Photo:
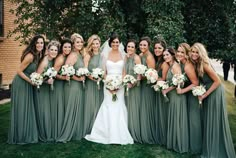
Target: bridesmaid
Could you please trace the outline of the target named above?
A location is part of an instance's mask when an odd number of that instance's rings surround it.
[[[64,89],[64,85],[68,77],[60,75],[60,71],[62,66],[64,65],[66,60],[68,56],[71,52],[72,47],[72,43],[70,39],[64,39],[61,41],[61,45],[60,49],[59,54],[55,60],[54,67],[55,69],[58,73],[55,80],[54,81],[54,91],[51,92],[51,108],[52,126],[52,137],[55,141],[58,138],[60,133],[62,129],[64,119],[65,111],[65,97],[64,99],[65,94]]]
[[[180,94],[186,94],[187,100],[187,107],[189,131],[189,146],[190,152],[194,154],[198,154],[201,153],[202,145],[202,135],[201,114],[201,108],[199,108],[199,103],[197,97],[193,96],[192,91],[191,91],[193,87],[198,86],[199,83],[194,66],[189,57],[190,46],[186,43],[181,43],[178,47],[176,55],[177,55],[179,60],[181,64],[182,72],[186,74],[187,75],[185,75],[187,79],[184,85],[184,89],[178,88],[177,89],[177,93]]]
[[[228,119],[226,103],[225,98],[223,85],[222,85],[220,80],[216,73],[210,65],[210,61],[205,48],[203,44],[199,43],[195,43],[191,48],[190,57],[194,62],[197,73],[200,78],[201,83],[206,86],[206,93],[199,97],[199,100],[203,100],[203,138],[202,153],[201,157],[206,158],[234,158],[236,157],[232,140]]]
[[[44,37],[40,35],[35,35],[30,43],[23,52],[21,59],[21,63],[17,71],[17,74],[14,79],[12,83],[11,94],[11,118],[9,130],[8,135],[8,144],[17,144],[38,143],[38,133],[35,115],[34,103],[34,99],[33,92],[35,87],[31,86],[33,85],[30,79],[30,74],[36,71],[37,66],[39,62],[45,53],[45,42]]]
[[[155,97],[156,95],[155,106],[156,108],[155,113],[156,111],[155,117],[156,135],[156,143],[162,145],[166,145],[167,133],[167,125],[168,111],[168,107],[163,95],[161,92],[156,92]],[[166,48],[167,45],[165,41],[161,39],[159,39],[155,41],[154,46],[154,52],[156,59],[156,69],[158,73],[158,80],[161,81],[165,81],[169,67],[169,65],[164,61],[163,57],[163,53]]]
[[[140,119],[140,126],[142,143],[146,143],[153,144],[155,143],[155,135],[156,127],[154,121],[155,120],[154,115],[154,107],[155,93],[151,85],[147,85],[147,83],[145,78],[143,75],[143,78],[141,82],[141,86],[142,94],[141,100]],[[149,49],[151,42],[150,38],[148,37],[142,37],[139,44],[139,48],[141,52],[139,56],[140,56],[142,64],[148,66],[146,67],[151,68],[155,69],[155,61],[154,57],[150,51]]]
[[[140,130],[141,129],[140,124],[139,116],[140,110],[140,101],[141,91],[140,86],[132,85],[130,85],[130,88],[128,96],[125,96],[125,100],[127,108],[128,114],[128,127],[131,135],[135,142],[142,142]],[[133,69],[136,64],[141,64],[141,60],[139,56],[136,53],[136,41],[132,39],[131,39],[126,43],[125,50],[125,51],[127,54],[125,58],[125,74],[128,74],[133,76],[138,80],[140,80],[140,76],[135,75],[134,73],[134,69]]]
[[[51,93],[51,86],[53,83],[54,79],[50,78],[45,80],[43,84],[40,86],[40,90],[39,90],[35,93],[36,95],[36,105],[35,103],[36,119],[38,128],[39,140],[44,141],[42,142],[52,141],[52,129],[51,110],[51,103],[50,105],[51,99],[50,95]],[[53,67],[54,61],[54,60],[57,56],[60,45],[61,44],[57,41],[52,41],[48,44],[47,53],[47,54],[40,63],[38,68],[37,69],[37,73],[43,75],[44,72],[49,68]]]
[[[88,80],[86,80],[85,98],[84,113],[84,126],[83,131],[84,129],[84,135],[89,134],[90,134],[98,111],[103,100],[103,91],[102,80],[100,83],[100,87],[98,90],[97,80],[95,80],[92,76],[88,76]],[[86,66],[91,73],[93,68],[102,68],[102,62],[100,52],[100,47],[101,41],[99,36],[97,35],[92,35],[88,40],[88,44],[86,48],[86,53],[87,53],[84,58],[85,66],[85,68]]]
[[[84,110],[84,92],[82,82],[85,78],[84,76],[82,77],[78,77],[74,74],[72,78],[69,82],[66,83],[64,88],[65,94],[65,99],[66,111],[63,125],[62,130],[60,136],[57,140],[59,142],[66,142],[72,140],[80,140],[84,137],[83,133],[83,129],[84,125],[83,126]],[[71,40],[73,44],[73,49],[69,56],[68,57],[65,64],[67,64],[73,66],[76,71],[80,68],[84,67],[83,55],[83,47],[84,41],[82,36],[76,33],[75,33],[71,36]]]
[[[168,89],[164,90],[162,90],[163,94],[168,94],[169,101],[167,106],[169,106],[168,109],[168,116],[167,137],[167,148],[175,151],[181,153],[188,152],[189,146],[188,126],[187,115],[187,105],[186,96],[184,95],[178,95],[175,89],[175,87],[171,86]],[[177,62],[175,58],[175,50],[171,48],[169,48],[164,51],[163,55],[165,62],[167,62],[169,66],[169,69],[167,75],[167,82],[168,80],[170,84],[172,80],[172,77],[176,74],[181,74],[181,68],[179,64]]]

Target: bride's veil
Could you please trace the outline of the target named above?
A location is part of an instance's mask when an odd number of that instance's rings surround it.
[[[111,48],[108,43],[109,39],[107,40],[106,40],[100,48],[101,52],[102,60],[102,65],[104,66],[102,66],[105,70],[105,65],[108,58],[110,51],[111,53]],[[123,46],[122,41],[119,46],[119,51],[122,57],[123,60],[126,54],[124,50],[124,44]]]

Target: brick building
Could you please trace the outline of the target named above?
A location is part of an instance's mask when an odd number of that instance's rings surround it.
[[[9,84],[11,83],[13,78],[16,73],[17,67],[18,67],[20,63],[20,59],[24,46],[20,46],[20,44],[18,41],[14,41],[14,37],[11,37],[7,38],[7,34],[9,30],[12,30],[15,26],[14,22],[15,16],[9,12],[9,10],[15,7],[15,6],[10,3],[9,0],[0,0],[0,74],[1,74],[2,74],[2,84]],[[1,75],[0,76],[0,80],[1,79]]]

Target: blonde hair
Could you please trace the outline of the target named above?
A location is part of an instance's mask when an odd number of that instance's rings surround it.
[[[189,57],[190,53],[189,55],[190,49],[190,48],[189,44],[185,43],[181,43],[180,45],[179,43],[179,47],[181,47],[183,49],[186,60],[189,61]]]
[[[71,35],[71,40],[73,44],[74,44],[74,43],[76,39],[76,38],[80,38],[82,41],[83,43],[84,41],[83,37],[79,34],[77,33],[75,33]]]
[[[199,58],[197,63],[195,63],[197,72],[199,76],[203,77],[204,71],[204,66],[205,64],[209,65],[210,63],[210,59],[209,59],[207,51],[204,45],[200,43],[197,42],[196,44],[195,42],[191,48],[191,52],[194,47],[197,51],[199,55]]]
[[[86,52],[92,57],[94,54],[92,47],[93,41],[98,40],[101,44],[101,40],[99,36],[95,34],[91,36],[90,36],[88,40],[88,43],[86,48]]]
[[[58,53],[60,49],[60,43],[58,41],[54,40],[52,40],[52,42],[51,40],[47,46],[47,49],[50,49],[51,46],[56,46],[58,49]]]
[[[72,45],[74,45],[76,39],[79,38],[80,38],[83,43],[84,43],[84,39],[83,38],[80,34],[76,33],[73,33],[71,36]],[[84,51],[84,48],[83,48],[79,51],[82,55],[83,57],[85,53]]]

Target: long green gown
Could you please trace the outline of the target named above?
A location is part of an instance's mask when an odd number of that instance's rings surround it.
[[[84,125],[83,126],[84,110],[84,94],[83,83],[71,79],[70,82],[65,83],[64,92],[65,90],[65,107],[66,109],[65,114],[64,121],[61,133],[59,138],[57,138],[57,142],[64,142],[64,143],[71,140],[80,140],[84,137],[83,133],[83,129]],[[80,68],[84,67],[84,63],[81,54],[77,54],[77,60],[75,64],[74,65],[75,70],[79,70],[77,69]]]
[[[44,82],[40,87],[40,89],[35,91],[36,96],[35,98],[36,102],[35,103],[35,107],[36,119],[38,128],[39,136],[39,140],[45,142],[54,140],[52,138],[52,128],[51,115],[50,92],[50,85]],[[49,68],[53,66],[53,61],[48,61],[48,65],[47,68]]]
[[[141,129],[140,122],[140,114],[139,116],[140,110],[141,93],[140,86],[135,86],[128,90],[128,96],[125,96],[125,103],[127,107],[128,117],[128,128],[131,135],[135,142],[139,142],[140,143],[142,142],[140,130]],[[134,57],[128,57],[125,64],[126,75],[127,74],[134,76],[135,78],[138,77],[134,74],[134,70],[133,69],[135,65]]]
[[[96,117],[104,96],[103,91],[103,84],[101,80],[100,83],[100,89],[98,89],[98,87],[97,82],[93,81],[88,78],[86,80],[85,97],[84,116],[84,129],[83,127],[84,133],[82,134],[87,135],[85,134],[90,134]],[[91,73],[93,68],[102,68],[101,60],[101,56],[100,54],[96,54],[91,58],[88,67],[88,69]]]
[[[204,158],[234,158],[236,157],[234,148],[234,144],[233,144],[229,125],[227,111],[226,102],[225,98],[223,85],[221,85],[211,93],[208,97],[203,100],[203,123],[204,127],[203,132],[203,138],[202,153],[201,157]],[[209,76],[205,73],[204,74],[202,78],[200,78],[201,83],[206,86],[206,89],[210,88],[210,87],[213,83],[213,82]]]
[[[186,93],[187,103],[188,123],[189,129],[189,149],[192,154],[197,154],[201,153],[202,149],[202,114],[198,99],[196,96],[193,96],[192,91],[190,91]],[[186,87],[190,85],[191,83],[187,75],[185,75],[187,79],[186,80],[184,84],[184,87]],[[182,73],[184,73],[184,64],[181,64]]]
[[[168,109],[168,104],[165,100],[165,99],[161,91],[157,91],[155,94],[155,105],[156,109],[155,111],[156,113],[155,117],[156,131],[156,143],[162,145],[166,145],[167,137],[167,127]],[[158,75],[161,79],[162,75],[162,70],[161,68],[158,72]],[[159,63],[157,63],[157,68],[159,67]]]
[[[181,153],[188,152],[189,150],[189,140],[187,114],[187,103],[186,96],[182,94],[181,95],[177,94],[176,90],[174,89],[167,93],[167,95],[169,99],[168,121],[167,134],[167,148],[175,151]],[[172,67],[173,66],[171,66],[168,71],[167,76],[167,81],[171,82],[173,75],[171,71]]]
[[[154,113],[155,107],[155,92],[153,88],[151,88],[151,84],[147,84],[147,80],[145,79],[141,81],[141,92],[140,119],[140,126],[142,143],[154,144],[155,142],[156,128],[157,128],[155,124],[155,118]],[[146,62],[146,55],[142,55],[144,56],[141,56],[141,61],[143,65],[147,65]]]
[[[60,135],[60,133],[62,129],[65,113],[65,96],[64,85],[66,81],[57,79],[55,79],[53,85],[53,91],[50,91],[51,97],[51,109],[52,127],[52,137],[55,141]],[[66,60],[66,57],[64,57],[64,64]]]
[[[8,141],[6,141],[10,144],[18,144],[37,143],[38,141],[38,133],[35,114],[34,99],[33,92],[35,87],[34,87],[29,83],[23,79],[18,75],[16,75],[12,83],[11,94],[11,118],[9,130],[8,135]],[[24,71],[25,74],[29,77],[31,73],[35,72],[37,67],[36,63],[31,63]]]

